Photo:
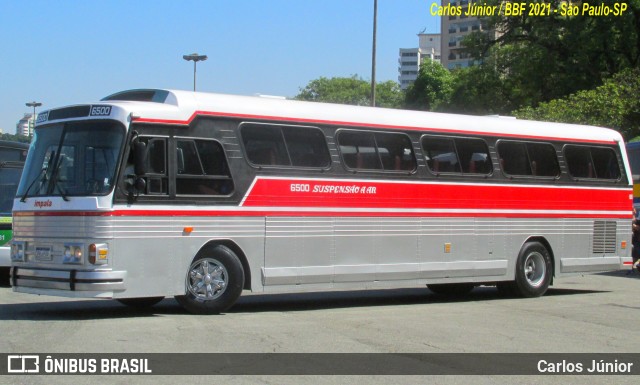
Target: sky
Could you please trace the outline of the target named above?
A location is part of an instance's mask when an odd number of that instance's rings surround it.
[[[197,91],[247,95],[261,94],[293,97],[312,80],[322,77],[339,77],[357,75],[367,80],[371,79],[373,0],[29,0],[0,0],[0,130],[14,135],[16,123],[26,113],[33,110],[24,103],[35,101],[44,103],[37,111],[73,104],[92,102],[119,91],[137,88],[166,88],[191,90],[193,86],[193,62],[186,62],[181,56],[195,52],[207,55],[209,60],[197,64]],[[398,80],[398,49],[418,47],[418,32],[439,33],[440,17],[430,15],[429,8],[434,0],[378,0],[376,81]]]

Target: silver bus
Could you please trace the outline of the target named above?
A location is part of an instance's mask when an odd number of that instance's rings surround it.
[[[436,293],[463,294],[480,285],[496,285],[501,292],[528,297],[543,296],[555,278],[568,274],[621,269],[630,260],[632,185],[623,139],[616,131],[598,127],[296,101],[168,90],[141,89],[119,92],[94,103],[68,106],[40,113],[14,206],[11,283],[15,292],[71,297],[110,298],[132,305],[150,305],[172,295],[190,312],[209,314],[228,310],[244,291],[258,293],[320,291],[426,286]]]

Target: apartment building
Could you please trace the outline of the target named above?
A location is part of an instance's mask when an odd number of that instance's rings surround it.
[[[442,0],[443,7],[449,4],[452,6],[459,6],[462,10],[461,15],[457,16],[441,16],[441,44],[442,42],[441,50],[442,56],[441,62],[444,67],[451,70],[458,68],[463,68],[475,64],[473,59],[462,50],[463,46],[462,41],[464,37],[475,31],[486,31],[486,27],[483,24],[482,18],[466,15],[470,0]]]
[[[434,60],[439,62],[441,59],[441,41],[440,34],[436,34],[418,33],[418,48],[400,48],[399,53],[398,81],[403,90],[409,87],[416,79],[419,71],[420,65],[424,59]]]
[[[31,113],[25,113],[23,117],[18,122],[16,126],[16,135],[30,136],[32,134],[31,129],[32,131],[33,122],[32,118],[33,114]]]

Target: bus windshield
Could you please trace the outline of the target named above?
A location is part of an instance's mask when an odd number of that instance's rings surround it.
[[[116,176],[116,170],[124,137],[124,128],[116,122],[108,121],[92,121],[58,124],[37,128],[26,160],[25,171],[17,191],[17,196],[23,198],[45,196],[61,196],[65,199],[69,196],[87,196],[106,195],[112,190]]]

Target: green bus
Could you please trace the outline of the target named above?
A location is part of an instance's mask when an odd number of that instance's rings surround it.
[[[10,258],[10,242],[12,238],[12,211],[13,203],[21,176],[24,163],[30,144],[18,142],[0,140],[0,284],[8,284],[9,280]]]

